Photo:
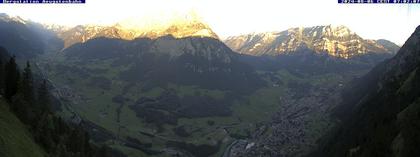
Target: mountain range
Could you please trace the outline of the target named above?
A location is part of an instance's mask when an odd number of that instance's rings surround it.
[[[394,55],[399,46],[389,41],[383,39],[379,40],[365,40],[345,26],[339,26],[327,25],[325,26],[304,27],[292,28],[284,31],[278,32],[256,33],[237,36],[231,36],[224,40],[227,45],[235,51],[244,54],[259,56],[265,55],[274,56],[282,54],[292,53],[296,51],[308,49],[318,53],[325,53],[329,55],[341,58],[346,58],[346,59],[370,53],[387,54]]]
[[[12,17],[5,14],[0,14],[0,43],[11,52],[14,52],[14,55],[21,57],[33,57],[44,52],[45,46],[43,42],[43,37],[37,32],[35,27],[33,27],[33,23],[24,20],[18,17]]]
[[[70,47],[72,45],[76,43],[82,43],[95,38],[101,37],[121,39],[128,40],[132,40],[136,38],[149,38],[154,39],[162,36],[171,35],[176,38],[195,37],[207,37],[216,39],[220,39],[212,30],[208,25],[204,23],[194,14],[189,14],[184,17],[180,17],[174,18],[169,20],[164,23],[155,22],[139,21],[135,19],[128,19],[109,26],[103,25],[80,25],[71,28],[62,26],[52,25],[45,25],[46,28],[55,32],[64,42],[64,48]]]
[[[279,32],[255,33],[229,37],[222,41],[234,51],[243,54],[257,56],[277,56],[283,54],[290,54],[297,51],[302,51],[309,50],[319,54],[327,54],[331,56],[348,59],[348,58],[359,57],[368,54],[377,54],[391,56],[399,49],[399,46],[387,40],[383,39],[376,40],[364,39],[344,26],[325,25],[327,26],[322,26],[291,28],[287,30]],[[17,17],[11,17],[5,14],[2,14],[0,21],[4,22],[3,27],[10,26],[11,24],[18,25],[13,27],[20,30],[10,32],[28,33],[24,35],[9,35],[11,37],[27,36],[33,38],[46,38],[47,35],[49,39],[16,39],[16,43],[28,41],[28,40],[41,42],[26,45],[32,45],[35,54],[43,51],[47,42],[56,42],[56,47],[62,47],[62,50],[71,46],[77,43],[83,43],[91,39],[101,37],[128,40],[132,40],[138,38],[146,38],[155,39],[159,37],[170,35],[176,38],[201,37],[206,37],[220,40],[217,34],[195,14],[191,14],[171,19],[164,23],[139,21],[135,19],[130,19],[119,22],[112,25],[80,25],[73,27],[54,25],[40,24]],[[19,52],[24,50],[15,50]]]

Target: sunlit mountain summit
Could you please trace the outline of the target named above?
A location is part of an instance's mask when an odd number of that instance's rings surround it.
[[[82,43],[88,40],[99,37],[115,38],[128,40],[132,40],[136,38],[149,38],[154,39],[162,36],[171,35],[176,38],[193,37],[206,37],[218,39],[219,38],[207,24],[203,22],[201,18],[193,11],[186,13],[162,14],[144,17],[135,17],[124,20],[111,25],[97,25],[93,24],[85,25],[79,25],[72,28],[58,29],[61,27],[51,27],[53,31],[57,32],[59,37],[64,40],[64,46],[68,47],[76,43]]]
[[[244,54],[255,55],[255,56],[268,55],[272,56],[290,53],[301,50],[311,50],[317,53],[326,53],[331,56],[342,58],[351,58],[357,56],[371,53],[382,54],[395,54],[399,47],[395,44],[391,42],[383,40],[376,40],[364,39],[354,32],[349,29],[348,27],[340,25],[337,26],[333,25],[324,25],[326,26],[302,27],[298,27],[279,32],[255,33],[229,37],[225,41],[225,43],[234,50]]]

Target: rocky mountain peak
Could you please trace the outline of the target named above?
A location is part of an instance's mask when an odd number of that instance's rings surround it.
[[[13,22],[11,21],[23,24],[26,24],[27,22],[28,21],[24,19],[19,16],[10,16],[4,13],[0,13],[0,20],[2,21],[9,22]]]
[[[99,37],[115,38],[119,39],[132,40],[136,38],[141,38],[141,37],[154,39],[162,36],[171,35],[176,38],[195,37],[207,37],[217,39],[219,38],[208,25],[203,22],[195,13],[190,13],[186,15],[174,15],[157,18],[135,18],[127,19],[109,26],[85,25],[77,26],[73,28],[60,30],[61,29],[55,29],[59,37],[63,39],[64,41],[65,48],[77,43],[82,43],[88,40]]]
[[[323,31],[326,35],[337,36],[347,36],[353,34],[354,34],[349,28],[343,25],[333,26],[335,25],[329,25],[325,26],[317,26],[319,27],[323,27]]]
[[[234,50],[244,54],[255,55],[257,56],[262,55],[271,55],[273,56],[285,53],[291,53],[302,50],[311,50],[317,53],[326,53],[332,56],[343,58],[349,58],[360,55],[370,53],[378,53],[393,54],[400,48],[395,44],[388,41],[388,42],[372,40],[367,40],[362,38],[345,26],[325,25],[327,26],[301,27],[291,28],[281,32],[272,32],[244,35],[229,37],[225,40],[225,43]]]

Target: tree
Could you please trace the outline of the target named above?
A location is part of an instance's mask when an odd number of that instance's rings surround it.
[[[109,148],[103,145],[104,146],[101,146],[99,150],[97,150],[95,157],[111,157],[111,156]]]
[[[46,80],[43,80],[43,81],[38,90],[38,99],[37,103],[38,105],[38,109],[41,115],[42,114],[47,113],[47,114],[51,112],[50,107],[50,101],[49,92],[47,86]]]
[[[5,64],[7,61],[8,56],[9,56],[7,51],[4,47],[0,46],[0,94],[4,94],[5,86],[5,79],[6,75],[5,68]]]
[[[0,94],[3,94],[5,84],[4,83],[5,74],[3,62],[3,58],[0,57]]]
[[[35,129],[35,139],[44,147],[46,151],[50,153],[53,150],[56,143],[53,140],[54,130],[51,126],[52,121],[51,120],[51,116],[47,115],[48,114],[43,114],[42,116],[41,114],[41,118],[38,122]]]
[[[30,123],[35,121],[35,120],[32,113],[31,112],[31,108],[28,102],[24,100],[24,98],[22,94],[21,93],[17,93],[16,95],[12,97],[11,104],[13,104],[11,108],[19,119],[26,124],[30,124]]]
[[[18,84],[20,77],[19,70],[17,69],[17,65],[15,60],[15,56],[12,56],[9,61],[6,65],[5,68],[6,72],[5,83],[5,95],[6,99],[11,100],[12,96],[14,96],[17,92],[18,88]]]
[[[29,62],[27,62],[27,65],[24,70],[23,74],[23,78],[18,88],[18,92],[15,94],[11,100],[12,104],[14,105],[10,108],[12,108],[16,114],[23,122],[28,124],[37,121],[37,116],[35,112],[33,110],[37,108],[32,104],[36,103],[34,102],[33,83],[32,73],[31,71]]]
[[[24,99],[29,103],[33,103],[34,101],[33,83],[33,78],[31,69],[29,61],[28,60],[25,68],[23,72],[22,85],[22,91]]]

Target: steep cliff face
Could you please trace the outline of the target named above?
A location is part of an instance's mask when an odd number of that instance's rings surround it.
[[[229,37],[225,41],[225,43],[234,50],[244,54],[254,55],[258,56],[265,55],[275,56],[280,54],[291,53],[295,51],[309,49],[319,53],[326,53],[332,56],[343,58],[350,58],[358,55],[370,53],[375,53],[394,54],[396,49],[399,47],[394,44],[390,44],[384,40],[380,42],[373,40],[365,40],[344,26],[333,26],[329,25],[327,26],[318,26],[305,28],[301,27],[297,28],[293,28],[280,32],[273,32],[253,34]]]

